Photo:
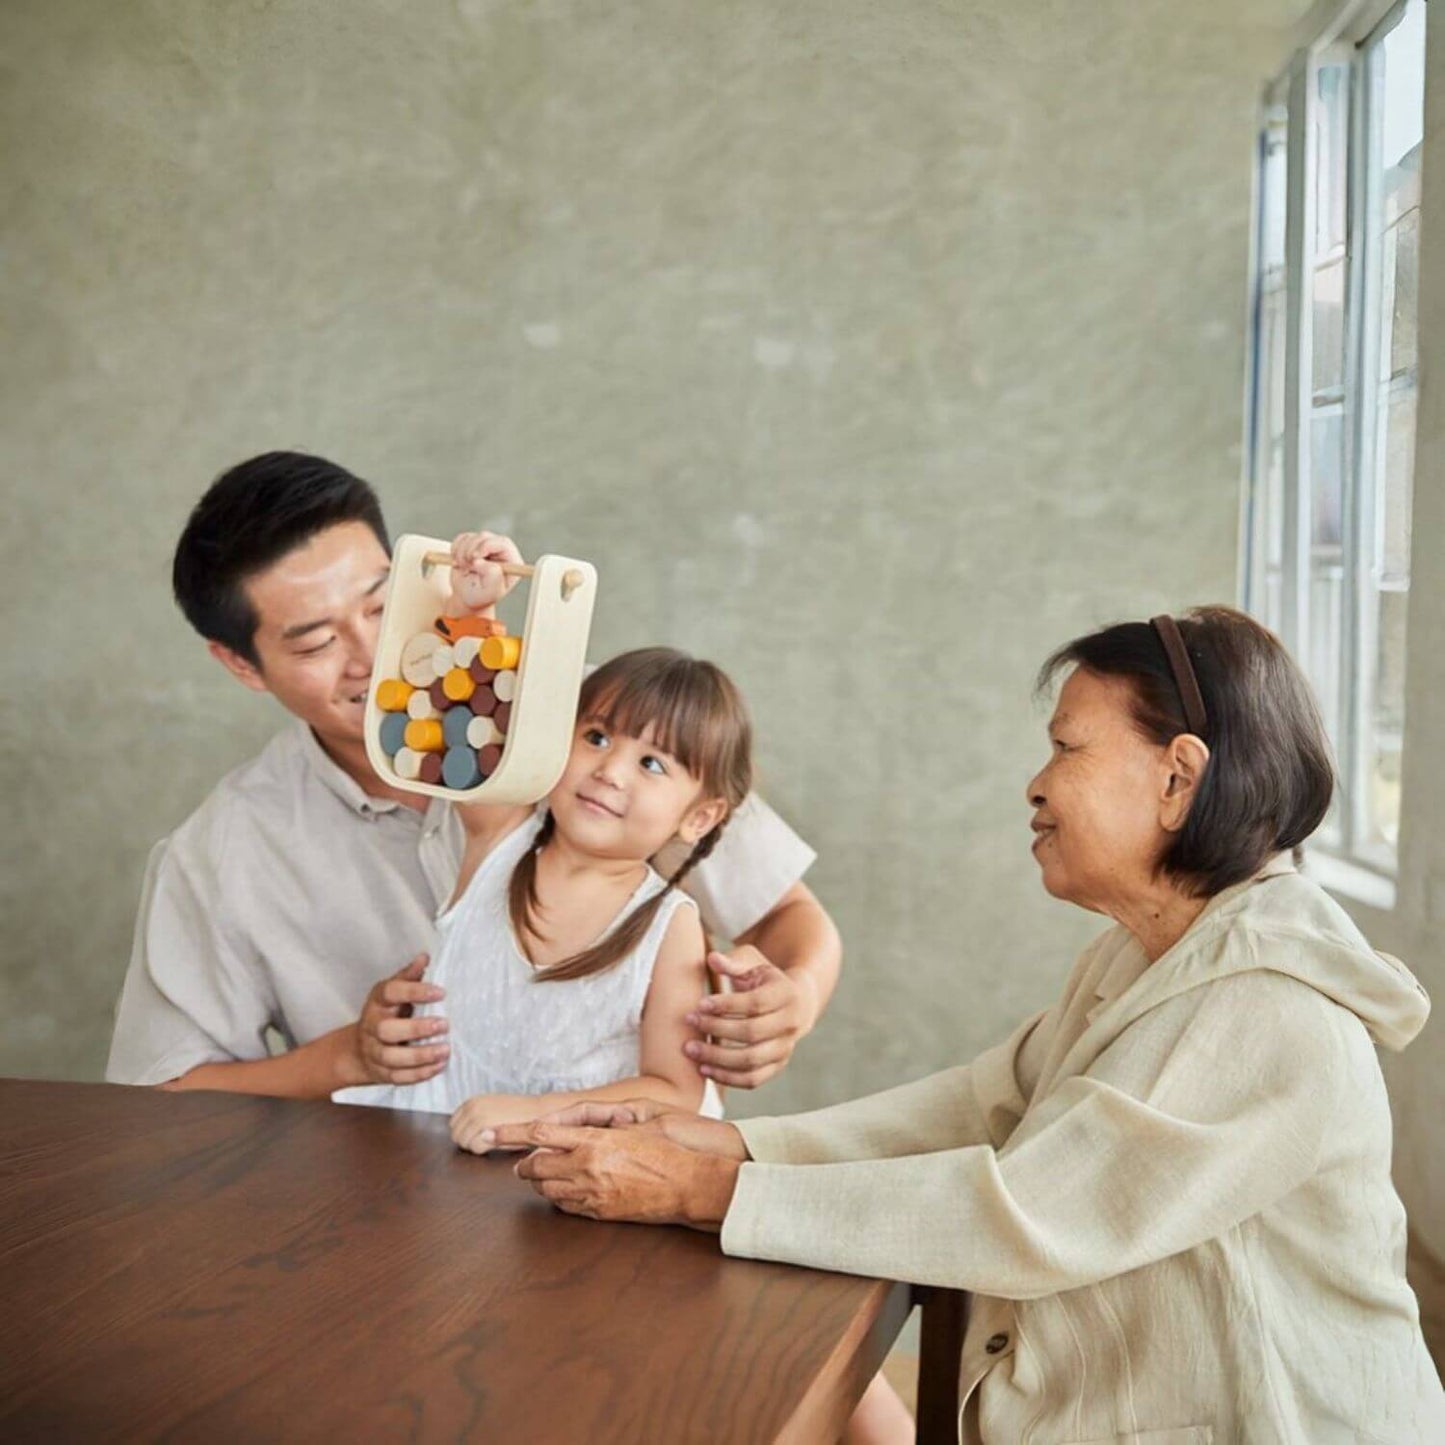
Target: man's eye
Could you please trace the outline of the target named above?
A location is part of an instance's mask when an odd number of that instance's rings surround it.
[[[301,650],[297,655],[304,657],[314,656],[326,650],[335,639],[329,637],[326,641],[313,647]]]

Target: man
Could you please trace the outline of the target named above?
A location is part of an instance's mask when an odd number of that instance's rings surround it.
[[[172,578],[177,602],[214,657],[247,688],[271,694],[296,719],[254,761],[234,770],[150,858],[107,1071],[110,1081],[310,1097],[360,1083],[414,1083],[446,1067],[445,1019],[411,1017],[413,1004],[442,996],[422,978],[437,911],[451,896],[462,850],[462,829],[449,804],[396,789],[373,773],[366,756],[362,725],[390,564],[388,535],[376,495],[365,482],[318,456],[279,452],[252,458],[220,476],[196,506],[177,545]],[[841,949],[833,923],[801,879],[816,855],[764,803],[751,797],[732,819],[717,850],[687,879],[710,933],[736,940],[731,955],[711,954],[710,966],[733,979],[735,992],[698,1001],[697,1036],[684,1049],[716,1083],[752,1089],[780,1071],[825,1008],[837,979]],[[286,1052],[271,1057],[266,1038],[272,1028],[286,1041]]]

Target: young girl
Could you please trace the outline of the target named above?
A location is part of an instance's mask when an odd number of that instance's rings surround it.
[[[639,1095],[697,1110],[704,1100],[704,1081],[682,1050],[691,1033],[684,1019],[705,987],[705,940],[695,905],[677,885],[709,853],[751,786],[751,730],[744,703],[731,681],[713,665],[663,647],[623,654],[584,680],[570,759],[541,816],[529,808],[458,804],[468,836],[455,894],[438,921],[439,943],[427,978],[446,989],[445,1006],[419,1005],[418,1012],[446,1012],[451,1053],[445,1070],[419,1084],[366,1086],[337,1092],[337,1101],[453,1114],[452,1135],[461,1146],[478,1145],[482,1129],[539,1116],[584,1098],[620,1100]],[[691,850],[682,866],[665,880],[646,861],[675,838]]]

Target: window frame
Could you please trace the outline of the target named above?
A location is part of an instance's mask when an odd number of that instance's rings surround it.
[[[1250,268],[1250,339],[1244,448],[1245,478],[1241,516],[1240,591],[1245,609],[1275,624],[1286,646],[1310,668],[1311,506],[1311,420],[1322,412],[1315,402],[1313,317],[1315,272],[1316,134],[1321,68],[1348,65],[1342,386],[1343,440],[1341,515],[1342,604],[1338,656],[1340,700],[1335,741],[1341,778],[1331,825],[1315,836],[1345,891],[1366,892],[1377,902],[1398,871],[1397,847],[1365,837],[1372,758],[1369,751],[1375,683],[1374,592],[1364,584],[1376,546],[1383,480],[1364,448],[1379,444],[1380,385],[1370,365],[1378,358],[1382,272],[1369,220],[1376,215],[1383,176],[1373,162],[1381,119],[1377,47],[1405,15],[1410,0],[1353,0],[1349,4],[1317,5],[1302,23],[1298,42],[1284,67],[1264,89],[1258,129]],[[1276,198],[1267,194],[1269,147],[1282,119],[1285,123],[1284,195],[1284,336],[1282,524],[1278,615],[1269,615],[1269,515],[1265,494],[1270,482],[1270,356],[1263,352],[1267,285],[1267,229]],[[1362,887],[1349,889],[1347,874],[1359,869]]]

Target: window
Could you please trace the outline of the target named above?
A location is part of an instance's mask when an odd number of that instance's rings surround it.
[[[1267,95],[1260,137],[1244,581],[1246,606],[1282,636],[1311,677],[1339,763],[1341,786],[1317,841],[1329,852],[1385,876],[1394,872],[1398,829],[1416,393],[1420,157],[1423,132],[1425,0],[1404,0],[1348,29],[1341,25],[1297,57]]]

